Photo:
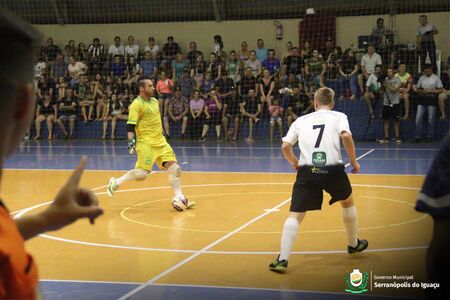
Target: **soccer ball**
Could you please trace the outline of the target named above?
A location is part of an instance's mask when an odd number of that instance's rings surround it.
[[[174,198],[172,201],[172,205],[174,209],[181,212],[182,211],[186,209],[188,205],[188,201],[187,198]]]

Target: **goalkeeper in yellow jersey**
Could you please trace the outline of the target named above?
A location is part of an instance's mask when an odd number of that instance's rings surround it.
[[[158,100],[153,97],[154,93],[154,88],[153,83],[150,79],[139,80],[139,96],[132,103],[129,108],[129,115],[127,123],[128,149],[130,154],[137,153],[137,161],[134,169],[129,171],[120,178],[111,177],[107,189],[108,196],[112,197],[114,193],[125,181],[132,180],[142,181],[149,175],[155,162],[160,169],[164,169],[168,171],[169,182],[173,189],[174,193],[172,204],[176,210],[181,211],[187,208],[192,208],[196,203],[188,200],[183,194],[181,190],[181,169],[177,162],[175,154],[173,150],[164,137],[163,132]]]

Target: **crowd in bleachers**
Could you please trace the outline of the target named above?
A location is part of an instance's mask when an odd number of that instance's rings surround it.
[[[55,138],[54,124],[58,126],[63,138],[75,138],[74,131],[77,122],[103,122],[103,130],[98,137],[115,139],[116,123],[127,120],[128,107],[139,92],[137,88],[138,80],[145,78],[154,81],[155,96],[159,101],[165,136],[170,139],[172,125],[179,122],[181,129],[181,138],[204,140],[213,135],[218,139],[238,140],[242,123],[248,126],[247,142],[253,141],[253,129],[255,124],[262,121],[269,122],[268,138],[272,140],[276,131],[282,136],[288,126],[299,117],[314,110],[313,95],[317,88],[326,86],[336,91],[336,100],[347,101],[362,99],[367,103],[368,114],[370,119],[383,118],[387,127],[390,119],[394,121],[397,142],[401,142],[399,131],[400,120],[412,119],[411,106],[417,105],[415,120],[416,132],[416,141],[420,141],[424,113],[428,113],[429,130],[425,139],[432,140],[434,121],[439,106],[439,118],[446,118],[444,103],[448,97],[450,68],[446,67],[441,77],[433,73],[437,70],[433,35],[438,33],[437,28],[426,20],[426,16],[422,16],[417,32],[418,36],[417,46],[421,57],[422,74],[418,74],[402,60],[396,57],[395,48],[385,48],[384,40],[389,34],[380,17],[372,32],[372,39],[361,59],[357,58],[357,49],[351,46],[343,50],[331,38],[319,49],[311,48],[309,41],[300,41],[301,49],[288,42],[286,52],[280,54],[266,47],[262,39],[257,40],[254,48],[244,41],[238,50],[229,50],[219,34],[213,37],[213,51],[204,53],[197,49],[197,43],[193,40],[189,45],[189,49],[182,49],[173,37],[168,37],[166,43],[159,48],[154,37],[149,37],[147,46],[136,44],[133,36],[128,36],[126,46],[118,35],[108,48],[96,37],[89,46],[71,40],[63,47],[54,44],[52,38],[48,38],[35,66],[36,90],[38,101],[34,131],[34,139],[41,139],[41,123],[46,122],[48,130],[48,139]],[[382,116],[376,115],[375,105],[383,105]],[[378,141],[385,142],[389,141],[387,128],[385,136]],[[425,64],[428,55],[431,64]],[[214,127],[214,132],[209,134],[210,127]]]

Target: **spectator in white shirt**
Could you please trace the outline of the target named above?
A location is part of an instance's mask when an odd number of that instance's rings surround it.
[[[36,80],[39,79],[42,73],[42,71],[46,69],[47,68],[44,57],[42,56],[41,55],[38,59],[38,61],[35,65],[34,68],[34,72]]]
[[[111,44],[109,47],[108,55],[110,59],[114,57],[115,55],[119,55],[124,56],[125,52],[124,46],[121,43],[121,38],[118,36],[117,35],[114,39],[114,44]]]
[[[69,59],[68,71],[71,78],[70,83],[71,86],[75,86],[76,82],[77,84],[78,79],[81,74],[86,74],[87,70],[87,66],[83,63],[79,61],[77,61],[72,55]]]
[[[130,56],[138,57],[139,53],[139,45],[135,44],[135,40],[133,36],[129,36],[128,39],[128,43],[125,48],[125,55],[127,63]]]
[[[149,37],[148,40],[148,44],[149,45],[145,46],[144,52],[149,51],[152,53],[152,57],[156,59],[160,51],[160,47],[155,43],[155,38],[153,37]]]
[[[365,79],[367,80],[371,74],[373,74],[377,65],[382,65],[382,61],[381,57],[377,52],[376,54],[375,49],[373,45],[369,45],[367,49],[367,53],[362,57],[361,62],[361,69],[362,73],[358,75],[358,83],[362,94],[364,94],[364,85],[363,80]]]
[[[380,65],[376,65],[375,70],[372,74],[370,74],[368,78],[366,83],[365,92],[363,97],[368,107],[369,115],[370,119],[374,119],[373,106],[372,101],[377,100],[375,99],[380,99],[380,90],[381,84],[379,80],[381,78],[382,72],[382,66]]]

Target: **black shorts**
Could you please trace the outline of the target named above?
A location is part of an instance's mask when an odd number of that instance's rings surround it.
[[[240,103],[237,101],[233,99],[226,99],[225,102],[226,106],[227,104],[227,109],[226,113],[232,116],[239,116],[241,115],[240,108]]]
[[[298,171],[296,181],[293,187],[292,197],[290,209],[291,212],[303,212],[311,210],[321,210],[323,199],[323,190],[330,194],[332,198],[329,202],[330,205],[338,201],[345,200],[352,194],[352,188],[344,167],[343,165],[337,165],[335,166],[326,166],[322,167],[304,166],[300,167]]]
[[[400,104],[393,104],[392,106],[388,105],[383,105],[382,114],[382,119],[385,120],[398,120],[400,116]]]
[[[210,114],[211,118],[210,119],[206,119],[205,117],[205,124],[207,125],[211,125],[215,126],[217,125],[221,125],[222,121],[222,113],[220,112],[213,112],[211,113]]]

